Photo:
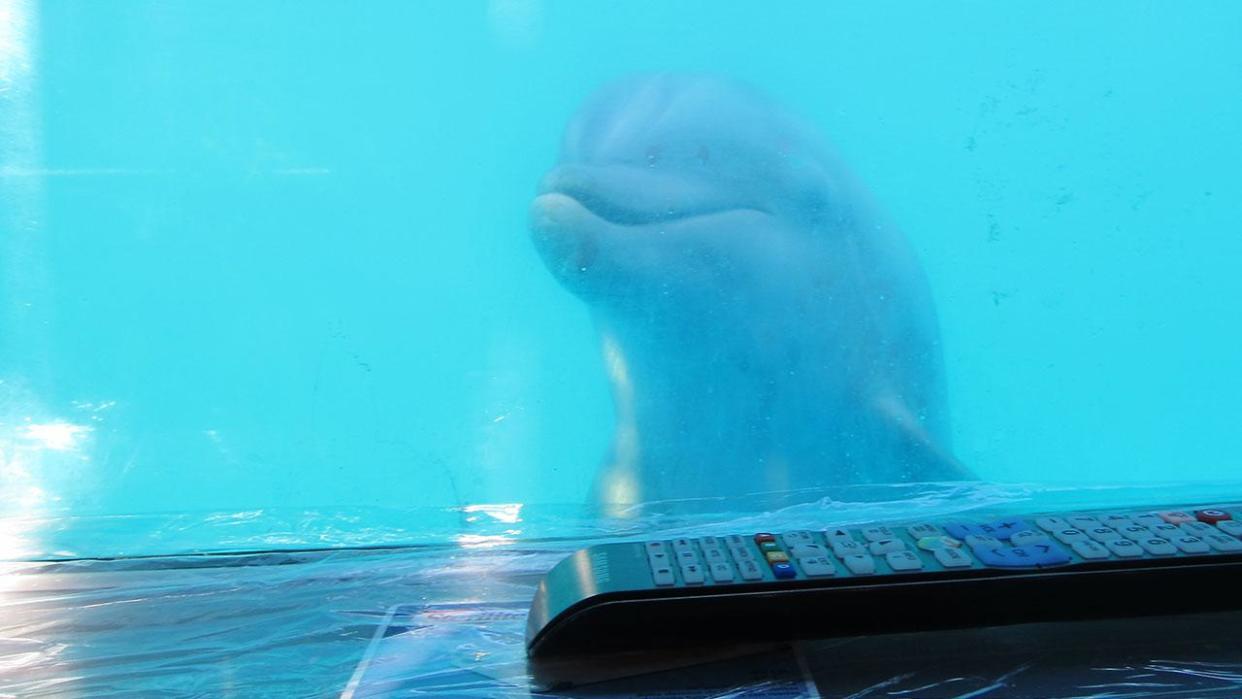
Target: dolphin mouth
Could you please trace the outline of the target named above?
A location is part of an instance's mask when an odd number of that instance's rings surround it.
[[[649,175],[628,169],[603,171],[599,169],[575,168],[557,168],[545,177],[539,188],[536,204],[550,195],[571,200],[598,219],[616,226],[637,227],[686,221],[699,218],[740,213],[771,215],[766,209],[746,203],[730,202],[704,184],[683,181],[667,175]]]

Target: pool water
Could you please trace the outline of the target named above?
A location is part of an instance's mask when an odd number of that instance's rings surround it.
[[[1237,478],[1242,447],[1242,359],[1236,302],[1242,295],[1242,142],[1236,135],[1242,116],[1242,5],[1227,3],[779,3],[492,0],[488,2],[119,2],[0,0],[0,518],[260,511],[272,508],[454,508],[487,503],[583,503],[612,440],[615,413],[604,354],[587,305],[556,281],[531,243],[527,213],[541,176],[556,162],[565,125],[584,100],[609,81],[649,71],[707,72],[752,84],[821,131],[908,239],[926,272],[938,312],[954,453],[983,481],[1091,484],[1214,481]],[[26,544],[0,530],[0,554],[22,556]]]

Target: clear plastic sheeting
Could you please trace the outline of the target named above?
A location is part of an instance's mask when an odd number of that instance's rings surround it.
[[[407,528],[399,526],[397,513],[307,513],[302,520],[288,513],[138,520],[142,528],[90,521],[5,522],[4,532],[22,529],[35,542],[43,525],[49,547],[42,560],[7,561],[0,577],[0,696],[41,697],[171,696],[700,697],[1078,697],[1235,696],[1242,694],[1242,614],[1036,625],[809,641],[788,646],[750,646],[691,653],[640,653],[559,668],[573,678],[571,685],[548,683],[541,669],[527,666],[523,644],[525,611],[541,574],[567,553],[594,542],[935,518],[957,513],[1008,513],[1234,501],[1242,492],[1235,486],[1050,489],[1028,486],[965,485],[851,488],[829,493],[784,493],[734,501],[659,503],[637,508],[622,519],[599,519],[570,508],[494,505],[405,513]],[[193,552],[183,545],[218,527],[220,550]],[[109,558],[59,557],[52,549],[79,550],[109,551]],[[111,554],[146,549],[167,554],[139,556]],[[1151,594],[1194,594],[1194,590],[1153,590]],[[194,534],[181,540],[175,522]]]

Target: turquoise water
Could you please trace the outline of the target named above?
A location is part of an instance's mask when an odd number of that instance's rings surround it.
[[[566,122],[584,99],[607,81],[639,71],[708,71],[753,83],[817,126],[905,232],[926,270],[939,313],[956,455],[986,481],[1118,482],[1234,479],[1242,446],[1238,312],[1242,234],[1240,5],[1133,3],[782,3],[422,2],[0,2],[0,514],[15,516],[254,510],[273,507],[440,507],[482,503],[581,503],[609,446],[614,415],[598,339],[584,304],[556,283],[530,243],[526,215],[538,180],[555,161]]]

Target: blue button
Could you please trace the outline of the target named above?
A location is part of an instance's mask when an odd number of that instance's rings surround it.
[[[988,523],[955,523],[944,526],[946,533],[955,538],[964,540],[968,536],[988,536],[1007,541],[1011,535],[1022,531],[1035,529],[1020,518],[1007,518]]]
[[[776,563],[771,566],[774,576],[778,579],[788,579],[796,577],[796,571],[792,565],[788,563]]]
[[[979,547],[973,551],[983,564],[994,567],[1015,568],[1048,567],[1070,563],[1071,559],[1068,553],[1059,546],[1050,543],[1013,547]]]

